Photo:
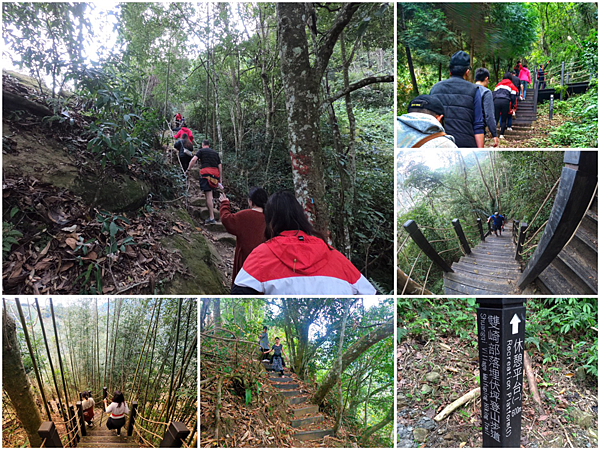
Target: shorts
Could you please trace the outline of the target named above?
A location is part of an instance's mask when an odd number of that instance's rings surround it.
[[[200,176],[200,189],[204,192],[213,191],[217,189],[218,188],[212,188],[209,183],[207,179],[204,177]]]

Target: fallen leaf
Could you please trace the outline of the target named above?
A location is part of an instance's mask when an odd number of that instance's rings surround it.
[[[83,260],[96,260],[98,257],[97,253],[93,251],[87,255],[81,258]]]
[[[69,227],[65,227],[60,230],[68,232],[72,233],[76,231],[77,227],[77,225],[76,224]]]
[[[568,373],[564,375],[567,377],[573,377],[574,375],[574,373]]]
[[[34,269],[38,271],[46,269],[51,266],[52,258],[45,258],[37,263],[34,268]]]
[[[74,240],[76,239],[68,237],[65,241],[66,244],[74,251],[77,246],[77,240]]]
[[[179,228],[177,226],[173,226],[173,230],[174,230],[180,233],[183,233],[183,231]]]
[[[467,442],[462,442],[459,444],[459,448],[461,448],[465,447],[466,443]]]
[[[538,418],[539,421],[543,421],[547,419],[548,419],[549,416],[547,415],[543,415]]]
[[[41,258],[42,257],[46,255],[49,249],[52,242],[52,239],[51,239],[40,253]]]

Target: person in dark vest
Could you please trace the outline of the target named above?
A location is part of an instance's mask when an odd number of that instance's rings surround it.
[[[458,51],[452,55],[449,66],[450,78],[436,83],[430,91],[430,95],[434,96],[440,100],[444,106],[445,112],[445,126],[446,133],[454,137],[456,144],[459,148],[484,148],[484,123],[480,90],[476,85],[466,81],[470,71],[470,57],[465,51]]]
[[[446,134],[443,126],[444,108],[440,100],[435,97],[428,95],[419,95],[410,102],[407,109],[408,113],[398,117],[396,122],[397,136],[396,147],[401,148],[457,148],[453,137]]]

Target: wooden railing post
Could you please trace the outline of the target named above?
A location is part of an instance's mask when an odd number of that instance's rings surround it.
[[[512,231],[512,235],[513,243],[517,244],[518,233],[519,229],[519,225],[520,221],[518,220],[513,220]]]
[[[171,422],[159,447],[168,448],[177,448],[181,447],[183,440],[188,436],[190,432],[187,428],[184,423],[180,422]]]
[[[403,226],[407,231],[413,240],[426,256],[445,272],[455,272],[450,267],[440,256],[431,245],[419,229],[417,224],[412,220],[408,220]]]
[[[127,436],[132,436],[133,434],[135,421],[137,414],[138,402],[134,400],[131,405],[128,422],[127,431]]]
[[[107,387],[103,387],[103,400],[107,398],[108,396]],[[103,410],[106,411],[106,409],[104,405],[104,402],[102,402],[103,404]]]
[[[78,420],[76,416],[75,409],[74,405],[69,405],[69,419],[75,419],[71,421],[71,425],[73,433],[75,436],[75,442],[79,442],[80,438],[80,434],[78,430],[79,426],[78,425]]]
[[[534,87],[533,97],[534,115],[537,119],[537,113],[538,91],[540,86],[538,78],[538,67],[536,64],[535,68],[534,83],[533,89]]]
[[[518,282],[519,288],[523,289],[536,279],[556,257],[573,236],[593,199],[597,184],[598,168],[598,151],[566,151],[564,158],[565,166],[562,170],[559,186],[550,216],[536,249]]]
[[[463,231],[458,218],[452,220],[452,224],[461,245],[463,249],[466,254],[470,254],[471,250]]]
[[[38,430],[38,434],[43,441],[45,440],[44,448],[63,448],[62,442],[56,428],[55,423],[47,421],[46,422],[42,422],[42,424]]]
[[[80,423],[81,432],[82,436],[86,436],[87,435],[86,426],[83,413],[82,402],[78,401],[76,404],[79,423]]]
[[[477,218],[477,225],[479,230],[480,236],[480,238],[482,242],[485,241],[485,235],[484,235],[482,222],[480,218]]]
[[[516,247],[515,260],[520,261],[522,257],[521,253],[525,239],[526,235],[527,227],[527,223],[521,222],[519,228],[518,234],[518,238],[516,243]]]

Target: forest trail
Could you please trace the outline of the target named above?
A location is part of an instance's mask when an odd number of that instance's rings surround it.
[[[463,256],[458,263],[452,265],[453,273],[444,273],[444,286],[445,294],[452,295],[495,295],[518,294],[517,281],[521,273],[520,266],[514,258],[516,248],[510,231],[506,231],[497,237],[491,234],[487,239],[472,249],[471,254]],[[512,222],[506,222],[505,230],[512,230]]]
[[[319,413],[319,405],[307,403],[310,397],[306,393],[299,389],[299,385],[286,366],[283,377],[274,372],[269,372],[269,378],[272,384],[286,399],[292,410],[292,414],[293,418],[290,423],[291,426],[299,430],[291,436],[300,441],[320,440],[325,437],[333,435],[333,429],[326,426],[324,429],[322,424],[325,420],[324,415]],[[263,360],[263,365],[267,371],[271,371],[273,365]]]
[[[106,429],[106,423],[108,416],[101,408],[96,408],[93,422],[94,426],[90,427],[86,425],[86,436],[82,437],[77,446],[79,448],[139,448],[140,446],[134,441],[133,437],[126,436],[126,427],[122,428],[120,437],[116,435],[116,431]]]

